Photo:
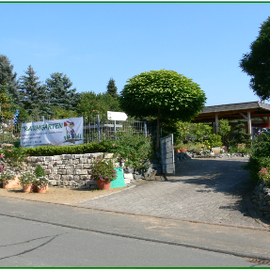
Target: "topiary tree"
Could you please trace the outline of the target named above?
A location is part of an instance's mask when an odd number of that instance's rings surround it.
[[[190,79],[172,70],[161,70],[157,71],[144,72],[129,79],[120,94],[120,104],[122,108],[128,115],[140,118],[151,117],[157,117],[157,134],[156,151],[158,150],[159,146],[160,121],[178,120],[189,121],[200,112],[203,108],[206,100],[205,93],[200,89],[199,85],[195,83]]]

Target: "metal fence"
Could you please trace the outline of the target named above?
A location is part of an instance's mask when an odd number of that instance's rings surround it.
[[[141,134],[145,136],[149,137],[154,141],[156,137],[156,127],[155,122],[143,121],[128,120],[124,121],[117,121],[107,120],[107,115],[103,115],[97,114],[98,115],[83,116],[84,130],[84,143],[99,142],[105,139],[117,139],[117,133],[124,132],[130,134]],[[40,116],[30,117],[23,119],[19,118],[17,121],[11,120],[5,121],[1,121],[0,126],[0,144],[7,143],[19,143],[20,139],[21,123],[37,122],[41,121],[52,120],[52,117],[48,115],[49,116]]]

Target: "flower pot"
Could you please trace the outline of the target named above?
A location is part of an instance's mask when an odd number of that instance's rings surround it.
[[[110,189],[111,185],[111,182],[106,181],[96,180],[97,182],[98,188],[102,190],[106,190]]]
[[[21,185],[18,176],[19,178],[19,175],[15,175],[17,176],[13,179],[9,180],[5,182],[3,182],[3,188],[5,189],[9,189],[17,187],[21,187]]]
[[[23,192],[25,193],[29,193],[33,192],[33,184],[31,183],[29,184],[25,184],[23,187]]]
[[[46,193],[47,191],[47,185],[45,186],[37,186],[37,193]]]

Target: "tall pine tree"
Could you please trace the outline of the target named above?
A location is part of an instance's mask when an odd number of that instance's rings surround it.
[[[31,66],[30,64],[27,71],[25,71],[26,75],[20,77],[19,91],[20,93],[22,105],[26,112],[30,115],[34,112],[38,112],[40,115],[49,113],[49,107],[48,109],[46,90],[46,86],[39,81],[39,77],[36,76],[36,73]]]
[[[76,110],[79,98],[79,94],[77,93],[76,92],[76,88],[71,88],[73,84],[67,76],[62,73],[57,72],[52,74],[50,79],[49,77],[46,81],[47,89],[49,93],[49,103],[51,107],[60,107],[66,110]]]
[[[107,94],[111,94],[110,95],[115,98],[117,97],[117,88],[115,84],[115,80],[112,78],[111,78],[108,83],[107,88]]]
[[[4,55],[0,55],[0,92],[5,94],[8,95],[9,100],[13,102],[13,106],[14,105],[20,106],[20,99],[18,89],[18,82],[16,79],[17,74],[13,72],[13,65],[11,65],[10,61],[7,56]]]

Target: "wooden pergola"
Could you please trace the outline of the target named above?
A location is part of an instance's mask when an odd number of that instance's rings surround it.
[[[216,133],[218,132],[219,124],[219,119],[226,119],[231,120],[244,119],[247,121],[248,133],[252,134],[252,121],[256,118],[261,119],[261,122],[267,126],[270,126],[270,104],[258,101],[253,102],[237,103],[231,104],[227,104],[212,106],[206,106],[203,110],[192,122],[197,123],[207,123],[211,122],[212,123]]]

